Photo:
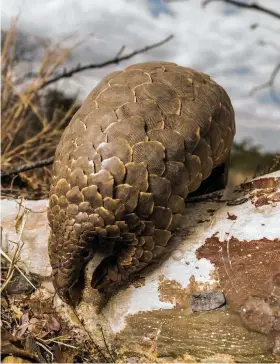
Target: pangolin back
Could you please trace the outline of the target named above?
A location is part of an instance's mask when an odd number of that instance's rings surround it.
[[[49,252],[55,287],[63,300],[73,305],[79,302],[83,281],[83,272],[86,264],[101,244],[114,243],[114,253],[102,261],[93,274],[92,287],[105,290],[128,279],[164,253],[172,235],[179,226],[184,210],[184,201],[189,192],[195,191],[217,166],[222,165],[228,157],[235,131],[234,113],[228,94],[207,75],[172,63],[162,62],[150,62],[130,66],[121,71],[111,73],[91,92],[65,129],[56,151],[48,214],[51,229]]]

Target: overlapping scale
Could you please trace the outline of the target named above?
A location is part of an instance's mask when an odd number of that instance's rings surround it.
[[[94,273],[92,283],[94,288],[105,289],[128,279],[135,273],[165,253],[172,235],[180,226],[184,209],[184,200],[190,192],[195,191],[214,168],[224,162],[228,156],[235,131],[234,112],[227,93],[207,75],[169,62],[148,62],[129,66],[125,70],[114,72],[106,77],[88,96],[67,127],[56,150],[48,215],[52,231],[49,246],[54,283],[59,295],[68,303],[73,304],[68,295],[74,290],[80,290],[76,286],[87,262],[99,247],[100,241],[114,242],[118,248],[115,254],[103,260]]]

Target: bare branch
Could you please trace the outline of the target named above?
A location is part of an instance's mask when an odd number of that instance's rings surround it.
[[[173,35],[169,35],[168,37],[161,41],[134,51],[126,55],[122,56],[119,55],[123,52],[123,46],[120,50],[115,57],[111,59],[101,63],[94,64],[90,64],[82,66],[78,65],[77,67],[72,69],[68,71],[66,70],[61,74],[46,81],[40,86],[40,89],[44,88],[49,85],[58,81],[65,78],[69,78],[73,76],[74,74],[85,71],[85,70],[102,68],[113,64],[117,64],[122,61],[129,59],[141,53],[144,53],[150,50],[158,47],[166,43],[171,40],[174,36]]]
[[[54,157],[50,157],[41,161],[34,162],[18,166],[18,167],[13,168],[1,171],[1,177],[9,176],[14,174],[18,174],[18,173],[34,169],[36,168],[43,167],[50,165],[54,162]]]
[[[75,308],[73,307],[71,307],[74,314],[85,331],[98,354],[105,360],[105,363],[109,363],[111,362],[109,358],[107,358],[103,351],[100,347],[94,340],[91,335],[89,331],[86,327],[84,323],[80,318]]]
[[[122,45],[122,46],[118,52],[117,53],[115,57],[117,58],[121,56],[121,53],[122,55],[125,49],[125,45]]]
[[[252,95],[259,91],[263,89],[270,88],[271,97],[278,103],[280,103],[280,100],[278,96],[277,97],[277,93],[274,88],[275,84],[275,80],[280,71],[280,63],[278,63],[273,70],[270,77],[268,81],[258,86],[254,87],[250,93],[250,95]]]
[[[246,3],[235,0],[204,0],[202,4],[204,7],[210,3],[216,1],[221,1],[228,4],[234,5],[239,7],[244,8],[255,10],[265,13],[274,17],[278,19],[280,19],[280,13],[264,7],[256,3]]]
[[[105,347],[109,355],[112,360],[113,364],[116,361],[114,357],[114,356],[109,349],[104,333],[102,326],[100,326],[100,329],[102,336]]]

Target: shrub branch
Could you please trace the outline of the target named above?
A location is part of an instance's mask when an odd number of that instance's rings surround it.
[[[118,63],[129,59],[139,54],[147,52],[152,49],[156,48],[166,43],[171,40],[175,36],[171,34],[167,37],[161,41],[144,47],[127,54],[128,55],[121,55],[124,49],[123,45],[120,50],[115,57],[106,61],[99,63],[90,64],[82,66],[79,65],[76,67],[67,71],[66,70],[61,74],[43,82],[40,87],[40,89],[45,88],[45,87],[62,79],[72,77],[74,74],[82,72],[86,70],[102,68],[114,64],[118,64]]]
[[[243,8],[255,10],[259,11],[272,16],[278,19],[280,19],[280,13],[264,7],[258,4],[253,2],[248,4],[248,3],[241,2],[236,0],[204,0],[202,4],[204,6],[205,6],[212,2],[217,1],[221,1],[225,3],[237,6]]]
[[[50,157],[43,160],[29,163],[21,165],[17,167],[1,171],[1,177],[11,176],[12,175],[20,173],[26,171],[38,168],[43,167],[50,165],[54,162],[54,157]]]

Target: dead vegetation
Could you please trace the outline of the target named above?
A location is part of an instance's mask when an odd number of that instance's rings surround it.
[[[13,363],[23,360],[27,360],[27,362],[43,363],[64,362],[68,363],[83,362],[108,362],[107,358],[98,353],[92,344],[91,340],[84,338],[83,341],[77,337],[72,328],[65,323],[54,310],[51,299],[39,300],[39,297],[25,296],[21,294],[13,296],[2,296],[1,301],[1,332],[2,336],[1,355],[2,362],[8,362],[7,358],[13,358]]]
[[[72,52],[79,44],[78,42],[71,48],[49,42],[40,42],[40,46],[43,50],[37,72],[29,72],[24,75],[18,74],[20,58],[18,48],[17,18],[11,24],[10,29],[6,32],[2,46],[2,54],[1,58],[2,64],[1,110],[2,126],[1,144],[2,152],[2,196],[14,198],[19,196],[34,199],[47,198],[51,179],[51,164],[57,144],[65,127],[79,107],[76,96],[67,96],[56,88],[49,88],[50,85],[55,86],[60,80],[69,78],[78,73],[93,69],[102,68],[113,64],[117,64],[123,61],[162,45],[172,39],[173,34],[156,43],[140,48],[124,55],[125,46],[122,46],[115,56],[100,63],[80,64],[69,70],[64,67]],[[26,164],[32,168],[25,168]]]
[[[5,237],[1,235],[1,331],[2,335],[1,360],[5,362],[114,362],[117,356],[106,342],[106,336],[101,327],[102,349],[90,335],[80,321],[80,327],[85,335],[79,335],[55,313],[53,302],[54,290],[47,298],[40,295],[45,283],[40,278],[30,274],[21,267],[21,253],[24,243],[23,234],[30,211],[24,205],[24,199],[40,199],[48,197],[51,175],[51,167],[41,162],[47,159],[51,162],[58,142],[64,129],[79,106],[76,101],[76,97],[67,96],[57,89],[46,87],[85,69],[100,68],[110,64],[114,64],[161,45],[172,38],[171,35],[159,43],[153,44],[124,55],[124,46],[115,57],[100,64],[95,64],[78,66],[71,70],[60,71],[74,49],[47,42],[39,45],[44,49],[37,72],[29,72],[27,76],[20,73],[20,53],[18,47],[17,18],[15,19],[3,38],[1,59],[2,63],[1,108],[2,129],[1,138],[1,171],[1,194],[2,198],[17,198],[18,214],[13,224],[18,237],[16,241],[8,241],[9,249],[5,249]],[[18,166],[29,166],[41,167],[18,170]],[[18,171],[5,175],[5,171],[14,169]]]
[[[68,107],[64,110],[60,107],[47,108],[45,104],[46,100],[50,100],[50,95],[54,98],[50,91],[42,93],[41,88],[45,81],[67,60],[72,50],[58,45],[45,45],[44,52],[38,73],[27,80],[17,75],[17,69],[15,59],[17,55],[16,50],[17,20],[15,19],[7,32],[3,46],[1,59],[2,63],[1,111],[2,127],[1,139],[2,157],[2,169],[10,168],[18,165],[36,161],[53,156],[58,141],[65,126],[76,110],[75,99],[68,103]],[[47,195],[51,172],[49,167],[44,167],[39,170],[23,173],[13,179],[7,179],[2,194],[10,193],[14,196],[24,187],[26,193],[43,196]]]
[[[43,294],[45,282],[39,277],[32,276],[20,268],[21,253],[24,243],[23,234],[30,210],[24,206],[24,201],[19,201],[18,206],[18,213],[13,225],[18,237],[17,241],[7,241],[10,246],[7,253],[1,248],[1,343],[1,358],[3,362],[34,362],[38,363],[53,362],[110,362],[113,357],[103,333],[105,352],[96,344],[94,340],[86,331],[83,339],[77,339],[76,333],[59,316],[55,311],[53,306],[54,290],[50,282],[48,282],[48,294]],[[6,236],[1,236],[2,246],[5,246]]]
[[[107,343],[106,334],[100,325],[100,336],[103,343],[99,346],[85,327],[77,312],[73,308],[73,313],[77,320],[75,320],[79,327],[72,327],[56,311],[54,307],[55,291],[49,279],[28,273],[28,266],[25,272],[21,267],[21,251],[24,245],[23,233],[27,227],[26,223],[30,213],[36,213],[26,207],[22,199],[18,204],[18,212],[14,222],[14,229],[18,237],[17,241],[8,241],[10,247],[6,253],[1,247],[1,342],[1,362],[6,363],[84,363],[115,362],[119,363],[128,362],[165,362],[158,358],[154,345],[146,352],[139,346],[126,348],[116,342],[113,347]],[[2,246],[5,246],[7,236],[1,236]]]

